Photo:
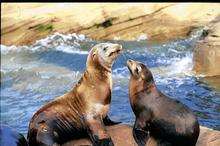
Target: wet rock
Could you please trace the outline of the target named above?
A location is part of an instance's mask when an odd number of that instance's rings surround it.
[[[136,146],[136,144],[133,138],[132,134],[132,130],[130,126],[128,125],[117,125],[113,126],[108,126],[107,129],[115,145],[116,146]],[[64,146],[72,146],[72,145],[76,146],[85,145],[91,145],[91,144],[90,140],[86,139],[81,139],[79,140],[71,141],[63,145]]]
[[[137,146],[137,145],[134,140],[132,134],[132,130],[131,126],[127,125],[117,125],[113,126],[107,127],[107,129],[112,138],[113,142],[114,142],[115,146]],[[213,130],[205,127],[200,126],[200,134],[199,139],[196,146],[219,146],[220,144],[220,131]],[[69,142],[63,145],[64,146],[70,146],[75,145],[73,146],[87,145],[91,146],[91,142],[87,139],[79,139],[81,140],[77,140]],[[148,143],[149,146],[156,146],[154,141],[152,138]]]
[[[196,146],[219,146],[220,144],[220,131],[213,130],[205,127],[201,127],[200,130],[199,141],[198,139],[197,144]]]
[[[200,77],[199,76],[198,81],[200,81],[204,83],[209,85],[210,87],[215,89],[216,91],[220,92],[220,83],[219,85],[220,81],[220,75],[216,75],[218,76],[214,76]],[[219,108],[219,113],[220,111],[220,106]]]
[[[208,26],[207,33],[208,33],[206,37],[204,39],[197,43],[196,47],[194,50],[194,66],[193,68],[196,73],[196,74],[206,76],[216,76],[220,75],[220,19],[218,18],[215,22],[215,23]]]

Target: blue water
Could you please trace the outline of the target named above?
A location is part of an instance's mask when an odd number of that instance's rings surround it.
[[[10,126],[16,129],[23,134],[27,133],[29,121],[34,113],[43,105],[56,97],[61,95],[70,90],[79,79],[85,68],[85,64],[88,52],[88,50],[98,42],[80,36],[62,35],[56,34],[37,42],[31,46],[24,46],[20,47],[10,46],[5,46],[1,45],[1,122]],[[179,100],[193,110],[198,116],[200,124],[215,129],[220,130],[220,92],[202,82],[193,74],[192,67],[192,51],[199,36],[192,36],[187,39],[182,40],[178,40],[164,44],[148,44],[147,41],[112,41],[122,44],[124,49],[123,55],[118,58],[113,66],[113,84],[112,99],[110,115],[114,120],[126,123],[133,124],[134,120],[134,116],[129,103],[128,94],[129,71],[125,65],[127,59],[131,58],[145,63],[152,71],[158,87],[161,91],[171,97]]]

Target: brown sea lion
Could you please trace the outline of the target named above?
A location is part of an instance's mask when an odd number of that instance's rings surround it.
[[[128,68],[131,74],[129,86],[129,91],[130,103],[134,113],[136,117],[135,123],[133,127],[133,135],[138,145],[141,146],[145,145],[148,139],[151,138],[156,141],[157,145],[164,146],[194,146],[196,143],[200,132],[199,125],[197,118],[189,108],[183,104],[178,101],[168,97],[158,90],[155,84],[151,71],[143,64],[139,62],[131,60],[128,60],[127,63]]]
[[[48,145],[46,146],[57,145],[62,144],[70,140],[80,138],[85,136],[89,136],[93,144],[98,146],[112,146],[113,144],[111,139],[105,128],[105,124],[106,125],[118,124],[109,119],[107,115],[109,108],[111,100],[112,81],[111,74],[111,68],[118,55],[122,52],[122,46],[118,44],[106,43],[101,43],[94,46],[91,50],[87,58],[86,69],[84,73],[78,83],[73,89],[62,96],[57,98],[51,102],[45,105],[36,112],[32,118],[29,125],[28,138],[29,146]]]

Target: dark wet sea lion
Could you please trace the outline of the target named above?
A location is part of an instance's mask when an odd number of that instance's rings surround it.
[[[133,135],[135,139],[139,146],[144,146],[150,137],[156,141],[157,145],[164,146],[194,146],[196,143],[200,132],[199,125],[197,118],[189,108],[183,104],[178,101],[168,97],[159,91],[156,86],[151,71],[143,64],[139,62],[131,60],[127,60],[127,65],[129,69],[131,74],[129,86],[129,94],[131,106],[136,117],[136,120],[133,129]]]
[[[6,125],[0,125],[0,145],[3,146],[28,146],[27,142],[24,136],[16,131],[10,127]]]
[[[29,145],[33,146],[42,145],[58,145],[66,142],[70,140],[80,138],[85,136],[89,136],[93,144],[98,146],[108,146],[113,145],[112,141],[110,137],[105,128],[105,125],[117,124],[111,121],[107,115],[109,108],[111,100],[112,81],[111,74],[111,68],[118,55],[119,55],[122,49],[121,45],[109,43],[102,43],[94,46],[91,50],[87,58],[86,69],[83,75],[76,86],[70,91],[62,96],[59,97],[44,106],[37,111],[32,118],[29,125],[28,138]]]

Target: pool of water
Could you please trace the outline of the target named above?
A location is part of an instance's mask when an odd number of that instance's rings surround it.
[[[27,133],[29,121],[34,113],[43,105],[56,97],[61,95],[71,89],[81,76],[85,68],[86,59],[90,48],[99,42],[86,38],[82,35],[76,35],[74,34],[68,35],[55,34],[44,39],[37,41],[34,45],[17,47],[15,46],[7,46],[1,45],[1,122],[10,126],[16,129],[23,134]],[[129,71],[125,65],[127,59],[131,58],[145,63],[152,71],[157,85],[160,90],[171,97],[179,100],[193,110],[198,116],[200,124],[215,129],[220,130],[220,92],[211,87],[207,84],[203,82],[192,73],[192,51],[196,42],[199,38],[199,34],[195,34],[186,39],[173,41],[165,44],[148,44],[146,40],[138,41],[108,41],[122,44],[124,50],[123,54],[118,58],[113,66],[113,88],[110,115],[113,119],[126,123],[133,124],[134,120],[134,116],[129,103],[128,94]]]

